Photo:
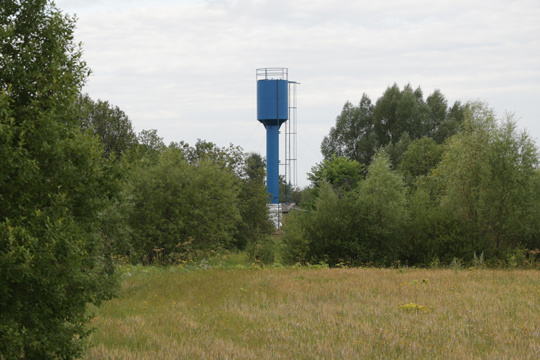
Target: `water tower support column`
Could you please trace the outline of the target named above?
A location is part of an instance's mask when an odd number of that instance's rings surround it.
[[[279,204],[279,131],[280,125],[265,125],[267,137],[266,141],[267,143],[267,182],[268,192],[271,198],[271,203],[275,204]]]

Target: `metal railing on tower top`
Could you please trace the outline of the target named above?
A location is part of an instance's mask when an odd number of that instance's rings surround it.
[[[256,70],[256,80],[267,80],[271,79],[284,80],[288,80],[288,68],[261,68]]]

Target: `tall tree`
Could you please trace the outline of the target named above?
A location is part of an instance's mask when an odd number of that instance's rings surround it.
[[[423,100],[423,94],[420,88],[413,90],[410,85],[406,85],[402,92],[396,84],[391,87],[387,88],[382,97],[377,100],[374,111],[375,130],[380,143],[384,145],[397,142],[405,131],[414,139],[424,136],[426,131],[426,124],[429,118],[429,108]]]
[[[427,120],[425,124],[426,128],[423,136],[432,137],[438,132],[440,127],[442,123],[446,120],[448,111],[448,103],[446,99],[440,90],[436,89],[433,93],[428,96],[426,100],[426,103],[429,109],[429,112]]]
[[[378,259],[396,259],[402,239],[402,229],[407,220],[406,201],[406,193],[402,177],[399,173],[391,169],[391,162],[388,154],[382,150],[377,153],[368,169],[366,179],[359,184],[358,199],[366,219],[364,229],[366,234],[364,242],[367,243],[368,252],[374,256],[369,260],[374,261]]]
[[[251,153],[246,156],[245,162],[245,176],[248,180],[264,184],[265,173],[266,163],[260,154],[256,153]]]
[[[374,132],[373,106],[368,96],[364,93],[361,99],[359,105],[355,107],[352,103],[346,102],[341,113],[337,118],[335,127],[331,128],[329,135],[324,138],[320,148],[325,159],[330,159],[336,156],[342,156],[359,162],[366,165],[370,162],[379,144],[378,140]]]
[[[88,129],[98,136],[104,147],[104,155],[109,156],[114,155],[118,156],[137,145],[137,137],[131,122],[126,114],[117,106],[113,106],[107,101],[98,100],[94,101],[86,94],[80,97],[79,105],[83,111],[81,125],[83,129]]]
[[[397,167],[409,141],[426,136],[433,138],[438,144],[458,132],[463,116],[464,107],[458,102],[448,109],[447,101],[440,91],[436,90],[424,100],[421,88],[413,89],[410,85],[406,85],[402,90],[395,84],[386,89],[382,96],[373,104],[365,93],[357,107],[349,102],[345,104],[341,113],[336,120],[336,124],[324,139],[321,145],[321,151],[325,159],[330,159],[336,156],[344,156],[368,166],[377,150],[384,147],[391,156],[392,164]]]
[[[0,9],[0,211],[0,357],[7,359],[17,358],[38,359],[70,359],[81,355],[87,332],[88,315],[87,308],[88,303],[98,304],[110,294],[111,279],[101,258],[101,243],[97,226],[106,198],[115,190],[103,161],[101,146],[94,138],[83,133],[77,120],[80,115],[75,104],[89,71],[81,56],[81,49],[73,43],[74,19],[61,13],[49,0],[3,0]]]
[[[464,228],[468,229],[472,248],[480,251],[514,247],[520,242],[527,242],[530,237],[530,230],[538,231],[536,224],[535,201],[539,189],[536,188],[536,171],[538,164],[538,151],[532,139],[524,132],[518,132],[511,114],[499,122],[492,109],[482,103],[476,102],[469,105],[462,131],[450,139],[442,160],[437,170],[437,174],[445,187],[441,203],[443,207],[460,218]]]
[[[256,153],[251,153],[246,156],[245,161],[245,175],[239,179],[239,190],[237,204],[242,220],[238,222],[235,244],[237,248],[244,249],[249,243],[254,244],[260,241],[272,231],[274,227],[270,221],[267,207],[268,197],[267,189],[264,182],[265,178],[265,163],[262,157]]]

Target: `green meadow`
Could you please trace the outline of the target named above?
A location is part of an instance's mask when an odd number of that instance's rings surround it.
[[[119,296],[95,310],[94,329],[86,359],[494,359],[540,359],[540,272],[533,270],[441,269],[397,269],[349,268],[331,269],[323,267],[283,268],[264,268],[252,266],[213,267],[204,263],[202,266],[150,267],[124,267]]]

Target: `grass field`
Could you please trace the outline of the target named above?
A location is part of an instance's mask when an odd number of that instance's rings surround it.
[[[540,272],[520,270],[496,271],[484,270],[354,269],[201,269],[188,271],[177,267],[165,268],[135,268],[123,277],[121,295],[97,310],[93,324],[96,328],[86,359],[417,359],[540,359]]]

